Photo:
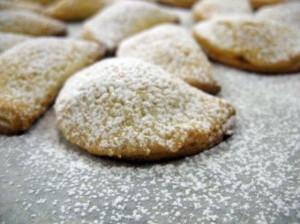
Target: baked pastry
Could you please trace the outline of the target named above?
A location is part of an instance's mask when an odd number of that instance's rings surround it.
[[[253,11],[252,10],[251,6],[248,0],[201,0],[194,5],[193,10],[193,16],[195,20],[203,20],[210,19],[217,16],[221,16],[237,14],[249,14]]]
[[[200,23],[194,28],[195,37],[211,58],[232,66],[250,71],[270,73],[279,73],[294,72],[300,70],[300,34],[299,30],[293,28],[279,23],[268,20],[261,20],[252,18],[240,17],[228,17],[228,18],[216,19]]]
[[[62,23],[54,19],[45,16],[40,14],[35,13],[31,11],[19,10],[0,10],[0,32],[18,33],[32,35],[36,36],[59,35],[64,35],[67,31],[66,26]]]
[[[284,23],[288,25],[291,25],[297,28],[300,28],[300,2],[294,1],[295,2],[290,2],[286,3],[273,5],[271,6],[267,6],[262,8],[257,12],[256,16],[261,19],[268,19]]]
[[[220,91],[220,87],[212,76],[212,68],[201,48],[186,29],[175,25],[161,25],[140,33],[123,41],[120,46],[117,53],[118,57],[133,57],[158,65],[164,69],[169,73],[177,77],[182,79],[188,83],[207,92],[215,94]]]
[[[43,9],[41,5],[37,3],[33,2],[30,2],[25,0],[0,0],[0,10],[9,9],[20,9],[29,10],[41,13],[43,12]]]
[[[38,39],[29,40],[14,47],[6,51],[0,55],[0,67],[1,71],[0,76],[0,133],[9,134],[17,133],[28,129],[46,110],[55,98],[60,88],[66,79],[78,70],[88,65],[93,62],[103,54],[103,50],[101,50],[97,44],[78,40],[53,38],[36,38]]]
[[[106,5],[104,0],[61,0],[53,3],[48,6],[46,10],[46,13],[52,17],[62,20],[67,21],[82,20],[87,18],[91,16],[97,12]]]
[[[158,160],[194,154],[218,144],[225,135],[232,134],[232,127],[235,111],[231,105],[223,100],[206,94],[190,86],[181,80],[173,77],[157,66],[132,58],[118,58],[116,59],[107,59],[81,71],[68,80],[61,92],[55,104],[55,108],[58,127],[67,140],[95,155],[108,156],[133,160]]]
[[[178,21],[178,17],[167,10],[159,7],[159,6],[153,3],[144,2],[140,1],[124,1],[112,5],[106,8],[93,18],[85,23],[83,27],[83,33],[82,35],[84,39],[97,41],[107,47],[108,52],[113,52],[121,41],[130,36],[144,30],[159,24],[163,23],[174,22]]]
[[[287,0],[250,0],[250,2],[253,8],[255,9],[265,6],[274,4],[281,3]]]
[[[31,39],[32,37],[25,35],[20,34],[6,33],[1,33],[0,31],[0,53],[1,53],[6,50],[18,44],[27,40]]]
[[[182,7],[190,7],[196,2],[198,1],[196,0],[158,0],[162,3],[163,3],[175,6]]]

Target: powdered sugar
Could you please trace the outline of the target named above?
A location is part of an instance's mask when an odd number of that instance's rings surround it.
[[[266,20],[261,20],[248,17],[242,17],[236,16],[234,17],[222,18],[211,21],[201,23],[195,27],[195,35],[199,37],[200,43],[203,39],[203,46],[205,46],[204,42],[206,42],[222,52],[229,52],[235,55],[242,55],[250,63],[252,63],[257,66],[262,65],[270,65],[282,62],[292,61],[300,55],[300,32],[287,26],[274,22]]]
[[[205,55],[200,47],[189,32],[183,28],[173,25],[161,25],[140,33],[122,42],[118,50],[117,55],[120,57],[133,57],[158,65],[171,74],[184,80],[192,85],[197,86],[205,90],[213,90],[210,92],[216,92],[219,88],[212,76],[211,67]],[[203,88],[208,86],[212,87],[207,89]]]
[[[103,10],[93,18],[85,23],[83,27],[83,37],[87,39],[91,39],[99,42],[103,44],[110,50],[114,50],[121,41],[127,37],[134,34],[151,27],[161,23],[176,22],[178,19],[176,15],[172,13],[165,9],[161,8],[157,5],[153,3],[144,2],[140,1],[123,1],[112,5]]]
[[[76,71],[93,62],[102,53],[96,44],[78,40],[70,40],[55,38],[39,38],[24,42],[1,54],[0,59],[0,68],[3,70],[0,76],[0,101],[2,106],[2,110],[13,110],[14,114],[18,114],[21,124],[17,124],[24,128],[28,126],[27,122],[31,123],[38,115],[44,111],[53,100],[64,81]]]
[[[60,35],[66,33],[66,27],[63,23],[59,21],[43,15],[29,11],[23,10],[0,10],[0,31],[3,32],[15,33],[19,33],[37,36]]]
[[[193,14],[195,19],[198,20],[210,19],[215,17],[227,15],[242,14],[250,14],[252,11],[250,4],[248,0],[204,0],[197,2],[193,7]]]
[[[84,70],[75,75],[68,81],[58,97],[55,107],[58,119],[58,125],[68,140],[83,147],[89,151],[102,155],[108,155],[127,156],[123,151],[137,150],[136,155],[155,153],[156,148],[160,148],[164,151],[177,152],[190,141],[189,138],[193,136],[200,136],[192,141],[199,145],[199,149],[208,147],[219,142],[223,134],[221,126],[234,114],[234,109],[225,101],[210,96],[189,86],[180,80],[174,78],[158,67],[135,59],[123,58],[103,61]]]
[[[6,33],[0,33],[0,52],[2,52],[12,47],[17,44],[30,39],[32,37],[25,35],[20,34]]]
[[[300,2],[295,1],[291,1],[283,4],[279,4],[277,5],[264,7],[258,11],[256,15],[258,18],[272,20],[286,24],[294,27],[299,29],[300,27]]]

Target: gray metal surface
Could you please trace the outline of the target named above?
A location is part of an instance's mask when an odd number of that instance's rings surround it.
[[[55,127],[55,116],[52,109],[28,132],[20,136],[10,137],[0,136],[0,223],[131,223],[187,223],[191,224],[198,223],[279,223],[300,223],[300,74],[271,76],[263,76],[240,71],[219,65],[214,65],[216,75],[223,88],[220,96],[232,102],[238,111],[236,133],[226,141],[210,150],[188,158],[157,164],[132,164],[94,157],[67,143],[60,135]]]

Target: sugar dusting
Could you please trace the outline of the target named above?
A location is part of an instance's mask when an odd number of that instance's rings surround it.
[[[223,87],[222,97],[233,102],[238,111],[236,132],[234,136],[211,150],[188,158],[161,164],[151,164],[145,165],[129,164],[93,157],[70,145],[64,141],[55,128],[53,110],[49,111],[31,131],[22,136],[10,137],[0,136],[0,223],[81,223],[256,223],[300,223],[300,108],[300,74],[285,76],[258,76],[215,64],[216,76]]]
[[[274,64],[289,61],[295,61],[296,65],[300,52],[300,33],[297,29],[269,20],[256,19],[246,16],[233,16],[235,17],[220,18],[196,25],[195,30],[196,36],[214,46],[214,48],[221,49],[222,52],[229,52],[234,55],[242,55],[245,59],[254,64]]]
[[[292,1],[282,4],[277,4],[261,8],[255,15],[259,18],[265,19],[274,20],[278,22],[281,22],[288,25],[294,26],[294,27],[299,29],[300,27],[300,2],[298,1]]]
[[[120,57],[134,57],[160,66],[171,74],[183,79],[192,84],[196,85],[209,85],[218,87],[218,85],[213,78],[210,64],[207,59],[200,46],[196,42],[188,31],[181,27],[169,24],[167,25],[161,25],[140,33],[122,42],[119,47],[117,54]]]
[[[58,126],[68,140],[88,150],[101,155],[119,156],[131,154],[139,154],[148,155],[158,150],[157,145],[162,148],[160,153],[177,152],[192,142],[200,149],[205,149],[212,145],[219,143],[225,131],[220,126],[227,122],[230,117],[234,116],[234,108],[226,101],[208,95],[186,84],[181,79],[176,79],[159,67],[133,58],[116,58],[114,59],[104,60],[76,74],[67,82],[56,100],[55,108]]]
[[[218,16],[222,15],[223,16],[227,15],[240,14],[250,14],[252,11],[249,0],[221,0],[223,1],[217,0],[201,0],[203,1],[198,1],[193,7],[193,13],[194,17],[198,20],[209,19]]]
[[[99,42],[103,44],[110,50],[115,49],[121,41],[130,36],[146,29],[162,23],[169,23],[176,22],[178,19],[175,13],[171,13],[170,11],[163,8],[153,3],[140,1],[122,1],[112,5],[101,11],[91,19],[84,23],[83,28],[83,37],[87,39],[91,39]]]

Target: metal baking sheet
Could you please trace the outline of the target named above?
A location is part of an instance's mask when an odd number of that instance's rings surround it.
[[[258,75],[215,64],[214,69],[216,78],[222,86],[222,91],[218,96],[230,100],[237,110],[237,123],[234,135],[216,147],[197,155],[164,163],[136,164],[95,157],[88,154],[66,142],[55,128],[55,115],[52,108],[24,135],[9,137],[0,135],[0,224],[64,223],[68,224],[81,223],[167,224],[171,223],[190,224],[202,223],[285,224],[300,224],[300,73],[289,75]]]

